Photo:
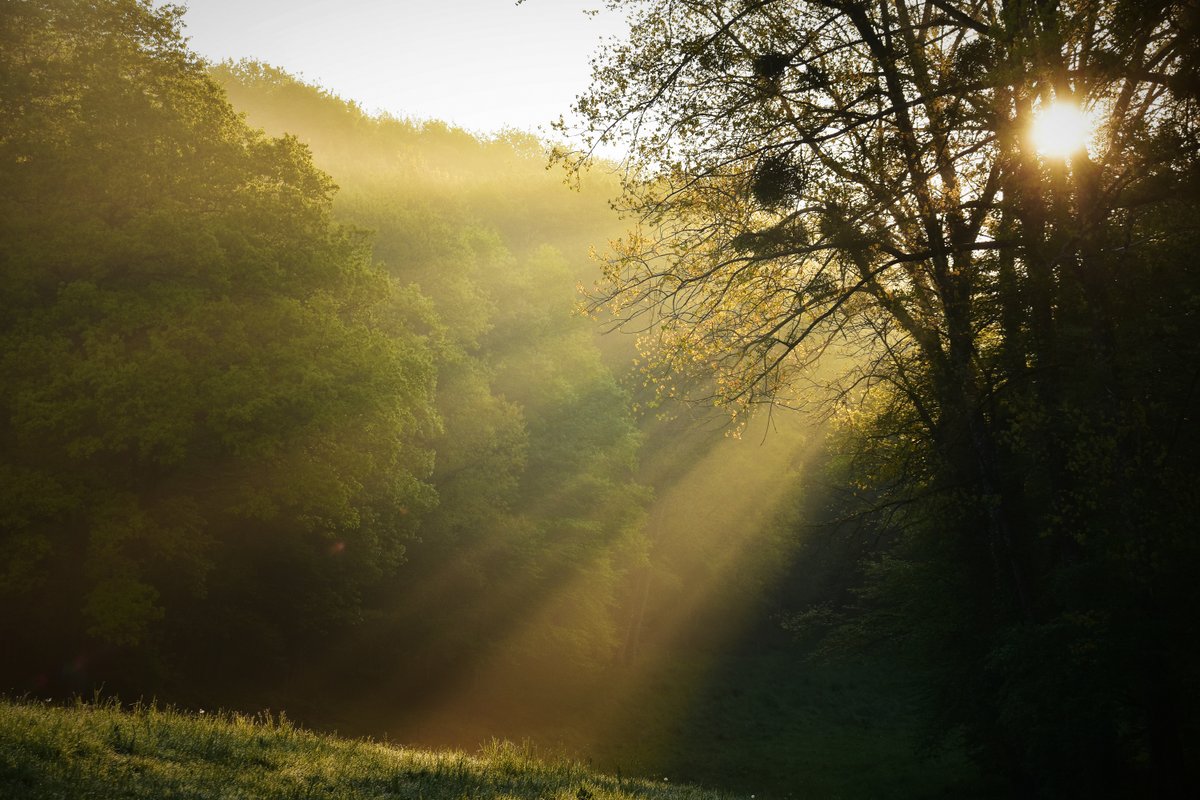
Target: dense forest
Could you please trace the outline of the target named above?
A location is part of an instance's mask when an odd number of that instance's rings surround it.
[[[260,61],[209,64],[187,48],[184,10],[140,0],[19,0],[0,15],[0,613],[0,693],[159,699],[192,708],[281,709],[314,726],[434,745],[475,746],[497,735],[593,758],[602,766],[780,795],[1070,797],[1185,796],[1200,780],[1197,486],[1195,411],[1200,364],[1200,120],[1194,3],[623,2],[631,32],[597,56],[593,87],[578,100],[580,152],[515,130],[480,136],[444,124],[379,115]],[[1104,111],[1089,143],[1053,153],[1026,136],[1040,110],[1067,99]],[[621,168],[589,154],[619,138],[629,149]]]
[[[23,124],[11,127],[6,222],[5,438],[9,567],[4,588],[35,617],[8,617],[6,634],[31,664],[70,662],[81,638],[95,643],[74,677],[38,670],[54,686],[96,670],[124,689],[144,690],[145,682],[237,673],[240,682],[294,675],[349,629],[372,630],[373,662],[441,670],[497,647],[518,664],[531,654],[579,669],[607,660],[616,646],[622,581],[646,556],[640,519],[648,496],[633,476],[639,440],[623,391],[600,356],[590,325],[574,314],[576,284],[592,238],[601,241],[616,226],[603,195],[566,192],[535,139],[515,134],[486,142],[440,125],[370,118],[351,105],[257,63],[209,69],[184,49],[175,13],[116,3],[67,13],[54,3],[25,5],[8,23],[7,74],[24,76],[6,100]],[[248,123],[226,99],[252,111]]]

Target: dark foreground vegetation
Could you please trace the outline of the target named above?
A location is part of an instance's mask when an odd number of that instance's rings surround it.
[[[433,752],[320,735],[296,727],[283,716],[260,715],[251,717],[228,714],[185,714],[153,707],[124,711],[112,704],[63,708],[29,702],[0,704],[0,796],[33,800],[56,800],[60,798],[197,799],[234,797],[267,800],[283,798],[369,799],[378,798],[423,798],[427,800],[478,798],[594,800],[718,800],[729,795],[679,785],[603,775],[572,761],[539,759],[529,748],[494,742],[473,755],[451,751]]]
[[[60,701],[98,691],[197,708],[274,709],[321,729],[471,750],[494,736],[587,756],[608,770],[781,797],[1189,797],[1200,761],[1200,539],[1195,535],[1200,357],[1200,68],[1194,3],[769,2],[625,2],[634,28],[596,62],[596,84],[578,106],[596,141],[626,132],[632,155],[624,173],[546,171],[547,147],[524,133],[479,137],[438,124],[377,117],[263,63],[205,64],[186,49],[179,10],[139,0],[19,0],[0,17],[0,690]],[[20,796],[199,796],[221,782],[264,796],[648,796],[649,785],[532,763],[510,748],[473,760],[319,738],[275,722],[18,703],[3,707],[3,792]],[[1089,107],[1099,118],[1088,146],[1048,156],[1027,134],[1040,111],[1060,101]],[[601,337],[575,305],[599,272],[594,315],[638,327],[639,338]]]

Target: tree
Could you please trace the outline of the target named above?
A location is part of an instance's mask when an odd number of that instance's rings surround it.
[[[954,718],[976,733],[982,757],[1019,782],[1059,771],[1050,793],[1083,783],[1112,791],[1109,773],[1086,767],[1114,747],[1127,767],[1144,745],[1164,786],[1179,784],[1181,726],[1157,701],[1132,701],[1104,719],[1104,731],[1072,753],[1061,727],[1041,725],[1050,765],[1019,743],[1036,691],[1065,681],[1069,648],[1091,640],[1077,619],[1095,614],[1103,641],[1164,654],[1191,629],[1177,610],[1167,628],[1146,636],[1065,585],[1082,570],[1112,576],[1129,567],[1139,575],[1120,595],[1144,599],[1177,583],[1160,569],[1118,554],[1133,542],[1195,566],[1195,547],[1181,533],[1186,510],[1148,518],[1158,491],[1128,465],[1170,462],[1171,438],[1182,434],[1193,375],[1162,376],[1163,357],[1121,327],[1146,324],[1193,353],[1195,277],[1165,266],[1196,233],[1183,219],[1195,210],[1197,157],[1195,7],[1185,3],[743,1],[614,2],[630,11],[631,35],[595,61],[593,88],[578,101],[587,146],[624,138],[630,146],[625,206],[642,224],[608,264],[600,296],[620,320],[643,330],[667,392],[678,373],[716,372],[712,398],[739,411],[760,402],[792,402],[822,356],[850,365],[835,387],[838,399],[872,411],[869,441],[882,442],[887,469],[872,475],[885,504],[907,507],[910,527],[925,531],[921,552],[955,586],[957,679]],[[1055,108],[1076,108],[1094,120],[1089,141],[1059,157],[1039,152],[1034,123]],[[1176,702],[1193,689],[1166,676],[1189,658],[1177,649],[1135,680],[1170,685]],[[1140,671],[1113,654],[1103,694]],[[1004,689],[964,679],[1021,652],[992,676]],[[1182,488],[1194,467],[1174,463],[1167,482]],[[1030,664],[1037,659],[1060,665],[1055,680]],[[901,591],[932,592],[930,584],[901,580]],[[1143,739],[1119,732],[1124,723],[1148,731]],[[1161,311],[1188,331],[1156,325]],[[1102,495],[1104,485],[1127,487],[1128,496]]]

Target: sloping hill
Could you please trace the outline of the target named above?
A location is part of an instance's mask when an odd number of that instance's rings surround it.
[[[111,704],[64,708],[28,701],[0,703],[0,797],[39,800],[54,798],[330,798],[420,798],[424,800],[475,798],[582,800],[719,800],[730,796],[691,787],[601,775],[570,761],[541,761],[527,749],[499,742],[473,756],[453,751],[434,752],[314,734],[295,727],[283,717],[190,714],[150,707],[124,711]]]

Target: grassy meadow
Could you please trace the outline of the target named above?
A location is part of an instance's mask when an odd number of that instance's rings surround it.
[[[579,763],[561,759],[540,760],[530,748],[495,742],[474,756],[455,751],[433,752],[313,733],[292,725],[284,716],[187,713],[147,705],[124,710],[114,703],[63,707],[27,700],[0,703],[0,797],[45,800],[52,798],[328,798],[420,798],[424,800],[479,798],[582,800],[619,800],[626,797],[659,800],[717,800],[734,796],[678,784],[600,775]]]
[[[565,710],[556,730],[534,730],[537,745],[515,745],[498,738],[479,748],[470,745],[488,728],[502,735],[505,726],[481,719],[474,738],[465,733],[419,748],[314,732],[281,713],[186,712],[152,705],[122,706],[114,700],[60,705],[30,698],[0,702],[0,798],[441,798],[542,798],[560,800],[753,798],[757,800],[979,797],[986,793],[959,744],[922,753],[922,732],[915,713],[920,701],[910,680],[887,669],[883,660],[818,664],[798,659],[787,648],[742,653],[717,665],[704,658],[669,663],[624,705],[640,710],[587,738],[588,716]],[[394,735],[399,741],[418,741],[401,730]]]

